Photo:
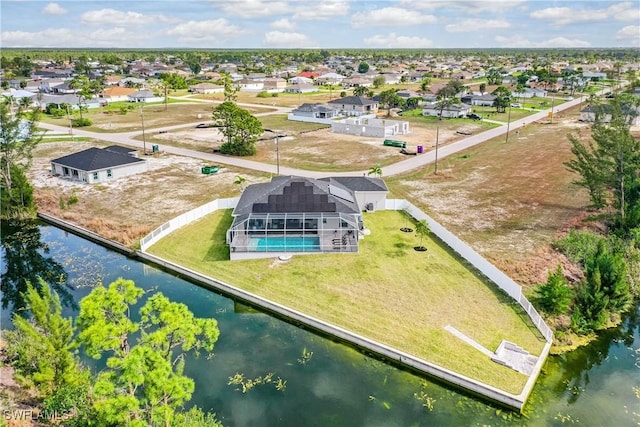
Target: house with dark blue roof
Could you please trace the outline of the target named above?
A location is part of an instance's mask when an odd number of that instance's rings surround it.
[[[91,183],[104,182],[147,171],[147,163],[144,159],[136,158],[137,152],[130,148],[115,145],[104,148],[97,148],[93,147],[79,152],[51,160],[51,172],[55,175],[65,178],[82,182]]]

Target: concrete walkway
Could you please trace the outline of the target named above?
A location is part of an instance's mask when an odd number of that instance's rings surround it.
[[[277,166],[249,160],[239,157],[232,157],[163,145],[162,151],[172,154],[202,159],[208,162],[224,164],[273,174],[277,174]],[[440,160],[493,138],[507,134],[507,124],[497,127],[438,148],[438,159]],[[86,137],[132,147],[143,149],[143,142],[133,138],[142,135],[142,131],[138,131],[118,133],[104,133],[92,132],[80,129],[73,129],[73,136]],[[404,160],[382,168],[383,176],[393,176],[428,165],[435,162],[435,149],[420,155]],[[359,170],[344,172],[321,172],[298,169],[280,165],[280,175],[294,175],[315,178],[319,178],[331,176],[349,176],[366,174],[368,170]],[[543,110],[538,113],[511,122],[508,127],[511,132],[535,121],[546,118],[551,110]],[[168,126],[149,129],[145,129],[145,133],[149,134],[185,128],[194,127],[203,120],[192,123]],[[582,100],[578,98],[553,107],[554,114],[580,104]],[[68,134],[68,127],[44,123],[39,123],[40,127],[51,131]],[[281,107],[275,107],[276,111],[254,114],[258,117],[275,114],[287,114],[292,109]],[[266,108],[262,104],[238,104],[259,108]]]

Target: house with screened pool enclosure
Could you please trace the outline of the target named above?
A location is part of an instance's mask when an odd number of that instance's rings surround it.
[[[234,223],[227,232],[227,243],[230,247],[231,259],[261,258],[289,254],[299,254],[357,252],[359,239],[367,233],[361,212],[384,209],[388,189],[382,179],[367,177],[335,177],[316,179],[293,176],[277,176],[267,183],[249,185],[243,192],[232,214]]]

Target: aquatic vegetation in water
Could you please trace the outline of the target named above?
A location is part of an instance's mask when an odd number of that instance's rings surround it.
[[[422,406],[431,412],[434,408],[434,403],[438,400],[430,396],[425,390],[428,384],[427,382],[423,381],[421,383],[421,388],[420,392],[414,393],[414,398],[419,401],[422,402]]]
[[[558,413],[554,418],[554,419],[559,421],[563,424],[567,423],[568,424],[574,424],[579,423],[578,419],[572,417],[571,415],[567,414]]]
[[[312,351],[308,351],[305,346],[305,348],[303,348],[301,357],[296,360],[300,364],[305,365],[310,361],[313,356],[314,353]]]
[[[279,377],[274,380],[275,373],[270,373],[263,376],[259,376],[255,378],[245,378],[244,374],[241,373],[237,373],[229,377],[228,385],[235,385],[240,386],[234,389],[240,391],[244,394],[251,390],[257,386],[267,384],[273,384],[276,390],[283,391],[286,389],[286,381]]]

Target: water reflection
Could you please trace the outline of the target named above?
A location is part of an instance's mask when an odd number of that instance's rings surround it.
[[[23,295],[27,288],[25,283],[30,282],[35,286],[39,285],[38,278],[42,278],[46,282],[57,292],[63,305],[71,307],[77,307],[71,292],[73,288],[67,281],[68,276],[62,265],[51,255],[49,246],[42,238],[39,223],[32,221],[19,221],[7,220],[0,223],[2,255],[0,266],[1,275],[0,290],[2,294],[2,309],[12,308],[14,312],[20,312],[25,305]]]

